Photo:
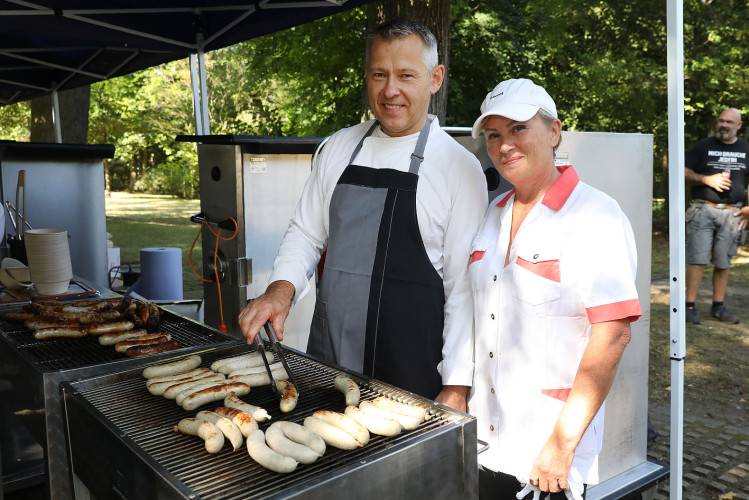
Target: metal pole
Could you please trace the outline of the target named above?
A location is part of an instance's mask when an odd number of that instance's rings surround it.
[[[53,90],[52,94],[53,108],[53,122],[55,130],[55,138],[57,144],[62,143],[61,134],[60,114],[59,105],[59,99],[57,90]]]
[[[668,135],[669,177],[669,236],[670,258],[670,348],[671,370],[671,425],[670,448],[670,500],[682,500],[683,451],[683,415],[684,365],[686,353],[685,324],[685,234],[684,215],[685,211],[684,180],[684,91],[683,34],[683,0],[667,0],[667,61],[668,83]]]
[[[203,47],[200,47],[198,52],[200,83],[201,90],[200,94],[201,114],[203,122],[203,133],[206,135],[210,135],[210,130],[208,106],[208,94],[206,76],[205,60]]]
[[[196,135],[203,135],[203,122],[201,112],[199,82],[197,74],[197,61],[196,54],[190,54],[190,60],[191,81],[192,91],[192,99],[194,115]]]

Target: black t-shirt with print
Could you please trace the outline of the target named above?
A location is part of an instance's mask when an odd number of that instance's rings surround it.
[[[685,160],[686,167],[701,175],[711,175],[721,172],[729,172],[731,179],[731,187],[729,191],[720,192],[705,185],[696,185],[691,188],[691,194],[693,199],[700,199],[716,203],[723,203],[732,204],[743,203],[746,199],[745,191],[749,177],[749,142],[739,139],[731,144],[726,144],[714,137],[709,137],[698,142],[686,153]]]

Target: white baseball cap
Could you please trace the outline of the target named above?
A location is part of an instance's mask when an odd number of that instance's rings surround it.
[[[535,84],[529,79],[508,79],[498,84],[486,97],[480,107],[481,114],[472,126],[472,137],[476,138],[480,135],[486,118],[491,115],[499,115],[517,121],[526,121],[531,119],[541,108],[555,118],[558,117],[554,101],[549,95],[544,88]]]

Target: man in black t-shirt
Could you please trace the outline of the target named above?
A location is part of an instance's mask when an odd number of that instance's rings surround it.
[[[749,216],[749,207],[743,207],[747,199],[746,191],[749,178],[749,143],[737,138],[737,132],[742,124],[740,112],[733,107],[722,112],[718,120],[715,136],[701,140],[686,153],[685,181],[693,186],[691,190],[693,201],[686,214],[686,258],[687,262],[686,287],[686,322],[700,324],[695,304],[705,265],[709,262],[714,264],[713,283],[713,301],[711,316],[727,323],[739,323],[739,319],[727,310],[724,304],[731,258],[737,253],[742,228],[746,227]]]

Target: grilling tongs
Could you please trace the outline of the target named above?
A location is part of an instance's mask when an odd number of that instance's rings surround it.
[[[299,387],[294,378],[291,370],[287,362],[284,357],[283,352],[272,324],[269,321],[265,323],[264,328],[273,352],[280,360],[288,376],[288,380],[293,384],[299,394]],[[255,342],[257,349],[261,356],[267,372],[269,376],[271,388],[278,397],[283,397],[277,386],[270,367],[266,354],[264,343],[259,333],[255,338]]]

